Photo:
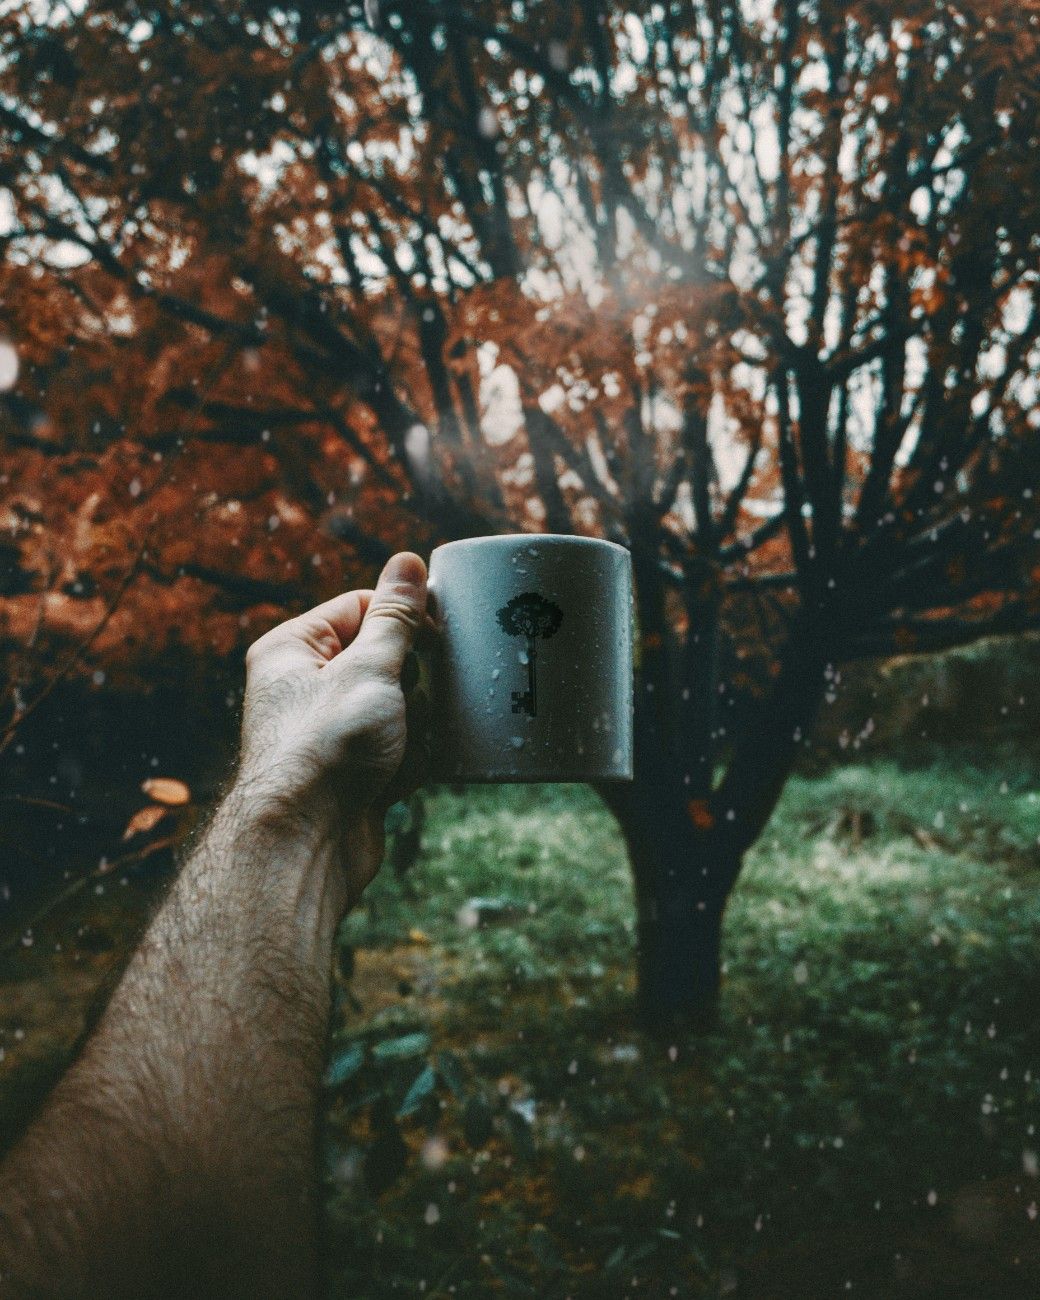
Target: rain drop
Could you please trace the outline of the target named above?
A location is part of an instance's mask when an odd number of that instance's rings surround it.
[[[443,1137],[435,1135],[427,1139],[420,1150],[420,1159],[424,1167],[429,1170],[435,1171],[443,1167],[449,1158],[449,1148]]]
[[[11,343],[5,340],[0,342],[0,392],[8,392],[14,387],[18,377],[19,369],[19,360],[17,352]]]

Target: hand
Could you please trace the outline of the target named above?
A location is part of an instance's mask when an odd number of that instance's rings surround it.
[[[354,902],[378,869],[384,850],[384,819],[387,808],[420,785],[425,770],[423,698],[406,701],[401,679],[409,664],[411,648],[426,622],[426,568],[419,556],[404,551],[388,560],[375,589],[350,591],[272,629],[251,646],[246,656],[247,684],[244,705],[242,758],[236,787],[269,825],[273,821],[295,834],[316,833],[334,843],[346,871],[348,906]]]

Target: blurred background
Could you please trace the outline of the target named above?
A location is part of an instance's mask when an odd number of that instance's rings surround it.
[[[1040,962],[1034,949],[1040,912],[1040,507],[1040,3],[669,0],[649,5],[430,0],[277,6],[234,0],[140,4],[8,0],[0,14],[0,1143],[14,1142],[89,1030],[186,844],[233,771],[247,645],[275,622],[373,577],[393,550],[500,531],[583,533],[630,547],[637,593],[636,781],[619,787],[431,788],[391,810],[388,866],[341,932],[324,1140],[330,1295],[1034,1297],[1040,1290]]]

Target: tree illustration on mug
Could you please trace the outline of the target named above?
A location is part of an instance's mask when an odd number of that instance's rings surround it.
[[[553,602],[534,592],[527,592],[512,598],[497,614],[498,623],[508,635],[526,638],[526,660],[528,671],[528,687],[526,691],[512,691],[512,713],[524,712],[533,717],[537,711],[536,675],[537,641],[553,636],[559,628],[563,618],[563,611]]]

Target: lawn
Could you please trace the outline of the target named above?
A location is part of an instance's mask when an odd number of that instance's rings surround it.
[[[1034,1297],[1040,1293],[1040,1135],[1040,846],[1040,798],[1026,773],[945,766],[913,772],[880,763],[791,781],[770,827],[748,862],[727,917],[722,1013],[713,1033],[660,1041],[642,1035],[632,1019],[632,898],[627,870],[612,821],[586,789],[520,787],[439,794],[430,802],[425,854],[403,882],[384,873],[345,925],[325,1146],[332,1294],[348,1296],[715,1296]]]
[[[795,778],[741,878],[727,919],[723,1000],[713,1032],[661,1040],[643,1036],[633,1019],[633,920],[630,882],[613,821],[584,788],[473,788],[461,797],[444,791],[429,800],[425,855],[402,881],[385,869],[343,929],[324,1141],[330,1295],[378,1300],[382,1297],[746,1297],[750,1300],[805,1300],[850,1294],[880,1300],[1032,1300],[1040,1294],[1040,779],[1008,755],[986,770],[951,763],[912,771],[881,762]],[[87,891],[4,955],[0,970],[0,1146],[35,1111],[118,972],[158,884],[129,874]]]

